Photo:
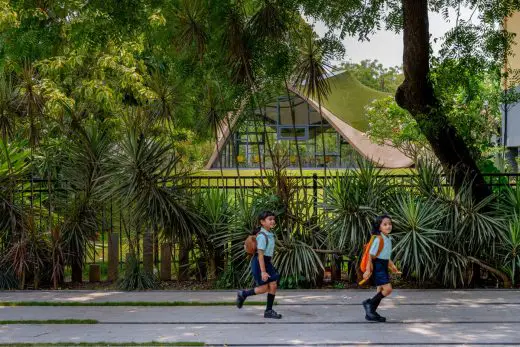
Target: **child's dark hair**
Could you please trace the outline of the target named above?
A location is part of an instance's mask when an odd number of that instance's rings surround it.
[[[254,235],[256,235],[261,229],[260,221],[264,220],[268,217],[273,216],[271,217],[275,217],[275,215],[273,212],[269,211],[262,211],[258,216],[258,222],[256,222],[260,225],[256,227],[255,228],[252,233]]]
[[[380,228],[381,224],[385,218],[392,220],[392,218],[388,215],[384,214],[375,218],[375,219],[372,226],[371,235],[377,235],[381,234]]]

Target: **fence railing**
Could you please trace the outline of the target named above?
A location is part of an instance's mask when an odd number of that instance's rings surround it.
[[[55,226],[64,220],[67,206],[73,203],[65,192],[64,186],[65,182],[50,181],[43,179],[34,178],[21,182],[21,188],[15,193],[15,202],[29,210],[36,228],[44,232],[50,231]],[[100,206],[97,237],[93,241],[95,251],[90,253],[86,259],[87,263],[106,263],[108,256],[108,234],[113,231],[119,232],[119,263],[123,264],[125,256],[129,249],[128,242],[123,223],[123,210],[114,201],[109,201]],[[247,175],[249,176],[189,176],[182,179],[183,188],[196,190],[217,189],[223,189],[228,192],[232,203],[237,203],[238,194],[259,192],[272,187],[271,177]],[[324,196],[323,191],[330,179],[334,179],[334,174],[327,177],[315,174],[303,176],[289,176],[293,189],[306,192],[306,197],[311,204],[314,215],[324,210],[323,202]],[[519,180],[520,174],[499,173],[501,174],[485,174],[484,176],[489,186],[496,192],[506,187],[515,186]],[[411,175],[384,175],[385,179],[390,185],[406,187],[412,185],[417,176]],[[142,238],[138,235],[138,242],[137,247],[138,255],[142,257]],[[155,251],[154,258],[156,263],[160,262],[158,247],[154,247]],[[180,249],[173,247],[173,254],[172,259],[176,259],[176,253]],[[157,238],[153,242],[157,244]]]

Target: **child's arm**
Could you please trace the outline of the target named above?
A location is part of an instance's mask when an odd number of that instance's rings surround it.
[[[389,260],[389,267],[393,273],[397,274],[401,274],[402,272],[398,270],[398,269],[395,264],[394,264],[392,260]]]
[[[258,249],[258,259],[261,271],[262,282],[263,280],[264,282],[270,277],[268,273],[266,271],[264,257],[264,250],[262,250]]]
[[[371,277],[373,265],[372,262],[372,258],[376,258],[374,256],[370,256],[368,261],[366,265],[366,270],[364,274],[363,273],[363,278],[366,280]]]

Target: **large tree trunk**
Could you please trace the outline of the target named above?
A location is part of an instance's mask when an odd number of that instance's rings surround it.
[[[442,164],[446,172],[453,172],[453,185],[457,190],[463,185],[465,178],[469,176],[473,181],[472,185],[474,198],[479,201],[490,195],[490,191],[471,154],[463,139],[457,132],[443,112],[435,95],[429,76],[429,37],[428,0],[402,0],[404,31],[403,38],[404,42],[403,65],[405,79],[403,83],[398,89],[396,95],[396,102],[403,108],[409,111],[428,140],[434,152]]]

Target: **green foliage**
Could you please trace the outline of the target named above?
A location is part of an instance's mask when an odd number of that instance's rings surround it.
[[[400,194],[395,197],[395,205],[392,206],[391,214],[395,223],[395,230],[394,234],[397,239],[395,246],[395,258],[399,260],[408,275],[412,275],[421,280],[428,278],[433,273],[437,260],[434,254],[441,250],[447,251],[440,243],[442,235],[447,232],[443,228],[442,222],[446,213],[445,208],[434,201],[420,199],[411,194]]]
[[[350,33],[364,39],[379,27],[402,30],[401,1],[385,0],[364,2],[347,0],[335,1],[162,1],[4,1],[0,0],[0,211],[0,227],[3,264],[10,264],[20,286],[52,277],[58,282],[66,264],[81,267],[103,218],[103,209],[114,204],[121,228],[127,233],[131,251],[135,251],[141,229],[155,230],[162,240],[195,244],[212,265],[210,272],[219,287],[233,287],[250,282],[243,241],[255,226],[257,213],[268,208],[277,214],[278,253],[274,259],[286,287],[313,285],[323,270],[322,250],[340,250],[356,256],[366,240],[374,215],[391,212],[396,222],[396,256],[409,279],[434,280],[453,287],[468,284],[466,272],[471,256],[497,268],[509,267],[512,277],[517,273],[515,216],[520,214],[518,190],[502,191],[476,204],[468,185],[454,192],[437,164],[418,161],[418,177],[408,186],[396,187],[374,167],[362,162],[358,170],[331,178],[323,190],[325,213],[314,216],[311,198],[299,188],[299,181],[288,176],[280,160],[267,176],[263,189],[240,190],[232,197],[216,189],[200,193],[185,189],[181,177],[203,164],[218,137],[222,120],[235,116],[232,111],[257,110],[274,95],[284,94],[287,85],[295,85],[358,129],[366,131],[367,121],[358,117],[367,103],[393,92],[402,80],[399,68],[385,69],[374,60],[348,67],[349,72],[324,80],[332,59],[342,58],[343,49],[332,32],[319,39],[299,13],[322,20],[342,36]],[[491,154],[491,137],[497,133],[500,97],[501,57],[510,50],[511,37],[496,25],[520,5],[513,1],[478,1],[467,3],[481,18],[481,27],[462,20],[445,36],[441,53],[431,61],[431,78],[441,110],[466,141],[475,159],[484,160]],[[399,149],[414,151],[427,145],[410,115],[397,107],[391,98],[375,101],[368,109],[370,136],[380,142],[391,140]],[[142,271],[135,257],[130,260],[121,286],[128,289],[154,288],[156,279]],[[24,187],[18,180],[30,174],[47,180],[38,196],[30,192],[17,201],[13,195]],[[444,13],[447,8],[458,8],[460,1],[430,0],[431,11]],[[40,196],[44,202],[41,216],[28,206]]]
[[[376,60],[364,60],[359,63],[354,64],[352,63],[346,63],[341,65],[341,69],[346,69],[364,85],[373,89],[383,92],[395,93],[398,87],[404,80],[404,75],[399,67],[394,67],[386,68]]]
[[[118,280],[118,287],[122,290],[132,291],[135,290],[141,290],[154,289],[158,288],[158,281],[155,277],[153,273],[150,273],[141,268],[140,264],[138,260],[134,255],[130,255],[127,259],[125,266],[125,270],[122,278]]]
[[[385,201],[388,195],[389,189],[388,178],[381,175],[381,169],[376,168],[371,162],[359,159],[358,163],[359,169],[352,172],[348,171],[331,179],[325,188],[324,199],[325,208],[330,214],[324,227],[330,238],[328,244],[337,249],[346,251],[352,255],[358,254],[365,243],[375,217],[383,211]]]
[[[298,289],[305,288],[307,287],[309,283],[304,276],[293,275],[282,278],[280,281],[279,288],[282,289]]]
[[[509,271],[512,282],[514,286],[517,282],[517,274],[519,273],[520,265],[520,219],[516,214],[510,221],[504,237],[504,242],[501,247],[501,252],[503,255],[503,263]]]
[[[313,283],[323,268],[321,261],[317,254],[310,245],[300,240],[291,239],[293,240],[283,240],[277,251],[273,260],[282,278],[287,278],[293,276],[297,278],[299,282],[303,281]]]
[[[464,59],[444,59],[435,60],[431,75],[436,90],[436,94],[441,101],[443,111],[462,137],[469,148],[473,157],[477,160],[488,155],[492,146],[491,140],[493,136],[499,136],[500,118],[500,106],[503,94],[500,83],[500,72],[501,65],[497,62],[475,62],[473,57],[468,57],[469,62]]]
[[[423,150],[429,148],[426,138],[421,132],[415,120],[407,111],[398,106],[393,97],[374,100],[365,110],[368,121],[368,129],[367,133],[373,141],[381,144],[390,142],[394,146],[411,158],[416,159],[417,155]]]
[[[176,187],[181,172],[175,172],[176,157],[171,145],[160,139],[146,136],[135,125],[131,123],[116,152],[112,153],[113,162],[110,167],[108,186],[103,196],[107,200],[111,197],[118,199],[124,208],[128,208],[131,213],[131,224],[136,225],[144,225],[149,224],[161,227],[164,232],[164,237],[171,240],[176,237],[189,241],[194,233],[201,232],[199,218],[188,208],[189,200],[185,193]],[[168,184],[164,181],[165,177],[171,180]]]
[[[13,270],[4,264],[3,263],[0,267],[0,289],[3,290],[19,289],[19,284],[16,275]]]
[[[102,190],[103,183],[106,179],[106,169],[110,139],[109,134],[102,124],[90,124],[85,127],[76,128],[76,134],[72,139],[67,150],[67,159],[63,168],[64,175],[67,179],[66,193],[72,204],[58,207],[64,211],[65,217],[59,228],[59,236],[67,264],[74,264],[82,268],[89,248],[93,246],[98,226],[98,214],[101,210],[104,202],[98,197]]]
[[[219,276],[215,284],[215,288],[220,289],[233,289],[238,288],[244,286],[252,286],[252,280],[246,277],[249,273],[243,273],[250,268],[243,269],[239,264],[237,269],[235,262],[231,262],[227,264],[223,272]]]

